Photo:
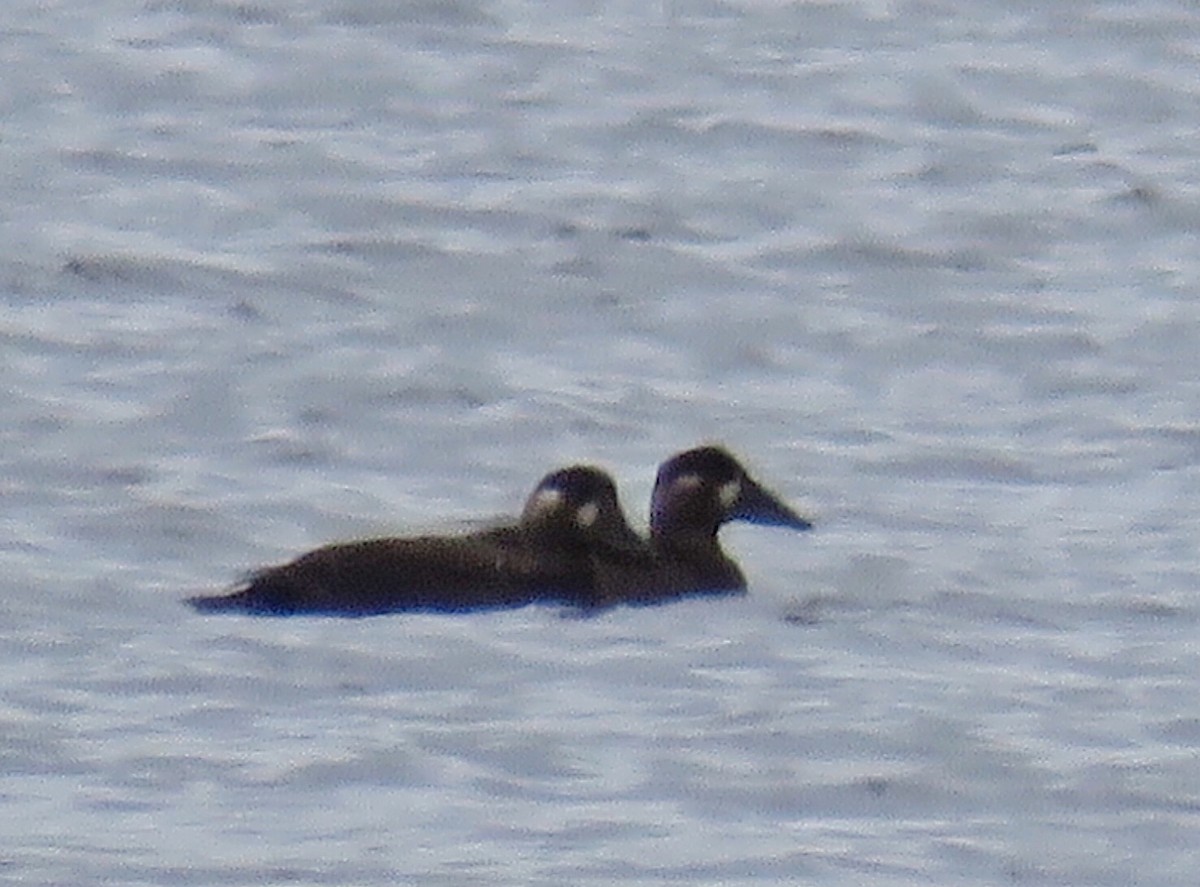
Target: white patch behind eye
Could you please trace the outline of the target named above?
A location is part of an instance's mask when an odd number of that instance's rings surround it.
[[[719,489],[718,496],[722,507],[727,509],[733,505],[739,498],[742,490],[742,485],[740,481],[735,480],[723,484]]]
[[[583,528],[589,528],[596,520],[599,513],[599,506],[594,502],[589,502],[577,509],[576,516],[576,523]]]
[[[692,474],[680,475],[673,483],[673,486],[681,487],[691,489],[699,488],[703,483],[702,478],[697,474]]]
[[[551,512],[556,510],[560,507],[564,497],[562,491],[552,488],[546,488],[536,492],[531,503],[530,510],[538,514]]]

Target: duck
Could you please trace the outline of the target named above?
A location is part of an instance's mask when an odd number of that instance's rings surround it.
[[[595,466],[573,465],[546,474],[528,497],[518,521],[464,535],[379,538],[325,545],[284,564],[256,570],[231,593],[191,597],[187,602],[202,613],[246,613],[260,615],[314,614],[364,616],[405,611],[456,612],[518,607],[537,602],[581,603],[595,599],[595,565],[619,563],[636,572],[653,562],[648,543],[628,526],[612,476]]]
[[[597,609],[623,604],[656,604],[688,596],[746,593],[747,583],[740,566],[722,549],[717,533],[726,522],[741,521],[802,531],[812,530],[813,524],[760,484],[726,448],[716,445],[704,445],[673,455],[659,466],[650,503],[650,533],[645,547],[621,551],[606,547],[591,550],[594,586],[586,605]]]

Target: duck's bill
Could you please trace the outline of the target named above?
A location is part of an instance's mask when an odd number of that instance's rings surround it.
[[[730,519],[741,520],[760,525],[784,527],[799,530],[811,530],[813,526],[811,521],[801,516],[774,495],[756,484],[745,483],[738,499],[730,513]]]

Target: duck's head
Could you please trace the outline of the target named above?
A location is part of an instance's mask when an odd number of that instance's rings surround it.
[[[647,543],[629,527],[619,501],[615,483],[605,471],[591,466],[575,465],[549,473],[542,479],[526,501],[521,520],[523,526],[552,534],[565,541],[599,547],[619,552],[643,552]]]
[[[755,481],[729,452],[718,446],[704,446],[680,453],[667,460],[659,468],[651,503],[651,534],[660,537],[675,533],[715,534],[723,523],[736,520],[800,530],[811,530],[812,524]]]

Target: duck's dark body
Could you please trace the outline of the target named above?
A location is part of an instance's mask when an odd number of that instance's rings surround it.
[[[594,605],[653,604],[693,595],[745,593],[746,581],[740,568],[721,548],[717,533],[723,524],[734,519],[807,531],[812,525],[752,479],[743,468],[725,449],[709,446],[682,452],[660,465],[651,502],[651,530],[647,553],[630,556],[602,552],[592,557],[595,586]]]
[[[193,606],[202,611],[234,610],[280,615],[298,612],[369,615],[405,610],[433,610],[452,611],[520,606],[544,597],[580,590],[590,582],[585,563],[546,545],[534,535],[515,527],[485,535],[373,539],[323,547],[284,565],[264,569],[251,576],[245,588],[230,595],[192,599]]]
[[[189,602],[201,612],[231,611],[275,615],[303,613],[361,616],[401,611],[460,611],[519,606],[535,602],[557,602],[590,609],[626,604],[653,604],[693,595],[744,593],[747,584],[739,567],[720,547],[717,531],[728,521],[743,520],[804,530],[812,525],[755,482],[725,449],[703,446],[677,455],[660,465],[651,503],[650,538],[643,541],[627,526],[611,477],[595,468],[576,466],[547,475],[530,496],[518,524],[458,537],[384,538],[324,546],[283,565],[261,569],[231,594],[192,598]]]
[[[595,563],[634,563],[647,559],[647,545],[628,528],[611,477],[597,469],[576,466],[547,475],[534,491],[518,524],[458,537],[383,538],[322,547],[284,565],[266,568],[252,575],[243,588],[230,594],[192,598],[189,602],[202,612],[229,611],[276,615],[315,613],[359,616],[401,611],[457,611],[519,606],[542,600],[587,605],[595,598]]]

